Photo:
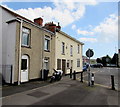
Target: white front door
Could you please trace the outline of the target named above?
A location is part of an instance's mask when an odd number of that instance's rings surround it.
[[[27,55],[23,55],[22,57],[21,64],[21,82],[27,82],[28,80],[28,71],[29,59]]]

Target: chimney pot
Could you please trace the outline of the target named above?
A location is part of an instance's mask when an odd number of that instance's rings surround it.
[[[43,24],[43,19],[41,17],[39,18],[34,19],[34,22],[39,25],[42,26]]]

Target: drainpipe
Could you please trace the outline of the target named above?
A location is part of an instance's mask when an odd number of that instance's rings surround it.
[[[20,30],[19,43],[19,64],[18,77],[18,85],[20,85],[21,75],[21,44],[22,32],[22,28],[23,20],[21,18],[20,23]]]
[[[44,79],[44,39],[45,37],[44,32],[43,30],[42,43],[43,41],[42,48],[42,72],[41,70],[42,74],[42,79]]]

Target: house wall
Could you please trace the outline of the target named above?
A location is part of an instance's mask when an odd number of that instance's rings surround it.
[[[43,54],[44,58],[47,57],[49,58],[49,75],[47,76],[52,76],[52,75],[54,71],[53,69],[55,68],[55,35],[50,35],[52,34],[45,32],[47,31],[44,31],[44,35],[45,35],[49,36],[51,40],[50,41],[50,52],[43,51],[45,52]],[[44,45],[44,40],[43,43]]]
[[[28,55],[29,57],[29,63],[28,76],[29,80],[34,79],[40,78],[41,76],[41,72],[40,74],[42,67],[42,62],[45,57],[48,57],[50,61],[50,66],[49,71],[50,71],[49,75],[51,75],[52,69],[54,66],[54,61],[53,63],[54,57],[53,58],[54,54],[54,45],[53,40],[54,42],[54,36],[51,36],[51,33],[48,33],[48,32],[41,29],[30,24],[23,22],[23,27],[25,27],[29,29],[30,29],[30,47],[21,47],[21,55]],[[16,41],[16,47],[15,51],[16,49],[15,62],[16,60],[15,66],[16,64],[15,71],[16,71],[15,74],[15,80],[14,80],[15,82],[18,81],[18,77],[19,63],[19,47],[20,39],[19,41],[20,29],[20,24],[19,21],[17,24],[17,28],[16,33],[17,31],[16,38],[17,36]],[[49,36],[51,40],[50,42],[50,46],[51,46],[50,52],[45,52],[44,49],[44,37],[45,35]]]
[[[73,66],[72,70],[76,70],[74,71],[78,72],[82,71],[82,45],[79,43],[75,41],[74,40],[67,37],[65,35],[58,32],[56,34],[56,43],[55,41],[56,45],[55,43],[56,48],[55,53],[55,60],[56,58],[55,65],[56,70],[57,68],[57,59],[65,59],[66,61],[69,60],[73,60]],[[66,43],[65,44],[65,55],[62,54],[62,42]],[[73,56],[70,55],[70,45],[74,46],[73,47]],[[77,67],[77,59],[80,59],[80,67]],[[78,49],[78,43],[80,47],[80,52],[78,55],[77,51]],[[70,69],[66,68],[66,74],[70,72]],[[67,67],[67,64],[66,65]]]
[[[6,69],[2,69],[3,75],[6,71],[8,75],[7,76],[9,76],[4,78],[6,78],[6,82],[8,82],[10,80],[10,76],[9,75],[10,75],[10,71],[6,70],[9,69],[6,67],[9,67],[5,65],[9,65],[12,65],[12,75],[14,75],[15,58],[15,49],[16,33],[16,23],[9,23],[11,24],[6,23],[6,22],[15,18],[15,17],[8,12],[2,8],[0,7],[2,11],[2,36],[1,34],[2,38],[2,65],[4,65],[6,66],[4,66],[5,68]],[[15,78],[12,78],[12,83],[14,79]]]

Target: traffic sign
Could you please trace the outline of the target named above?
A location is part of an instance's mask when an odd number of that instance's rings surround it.
[[[86,52],[86,56],[88,57],[92,57],[94,55],[94,51],[93,53],[92,49],[88,49]]]

